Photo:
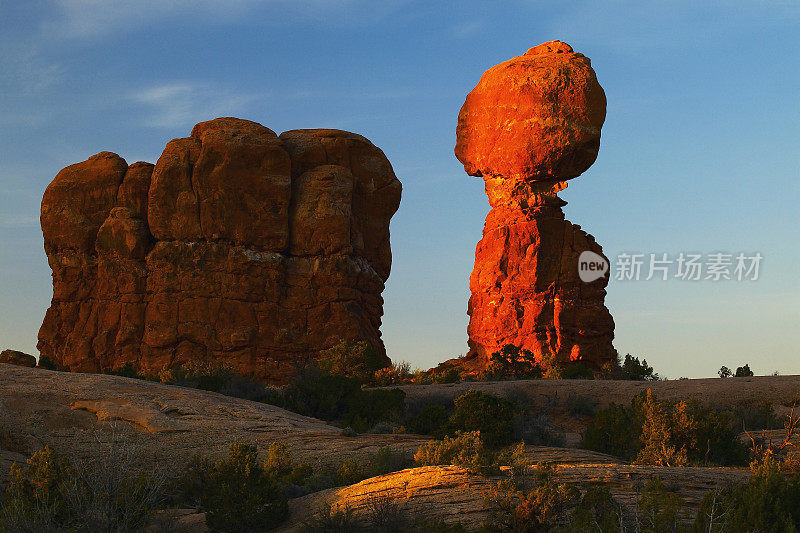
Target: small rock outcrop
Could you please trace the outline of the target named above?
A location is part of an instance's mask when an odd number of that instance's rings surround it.
[[[221,118],[197,124],[189,137],[169,141],[156,165],[140,162],[129,165],[115,153],[103,152],[63,169],[49,185],[42,200],[41,219],[46,254],[53,273],[54,296],[39,333],[39,350],[57,365],[74,371],[101,372],[131,364],[142,372],[153,372],[193,360],[213,360],[230,364],[239,373],[279,384],[287,379],[297,359],[332,346],[340,340],[364,340],[386,358],[380,332],[383,287],[390,271],[389,220],[400,204],[401,185],[384,153],[361,135],[328,129],[286,131],[279,136],[259,123],[233,118]]]
[[[559,362],[579,361],[596,370],[617,354],[612,346],[614,322],[604,303],[608,275],[586,284],[579,278],[578,257],[586,250],[602,256],[602,249],[593,237],[565,219],[561,208],[567,204],[556,195],[572,179],[584,172],[596,160],[607,101],[588,59],[565,43],[551,40],[488,70],[469,94],[459,114],[455,152],[468,174],[482,177],[492,209],[486,219],[482,240],[477,245],[474,269],[470,278],[469,323],[468,329],[470,352],[460,364],[473,369],[487,368],[492,354],[508,343],[532,351],[539,359],[543,353],[554,354]]]
[[[20,351],[9,349],[7,349],[0,352],[0,363],[12,364],[13,365],[33,368],[37,366],[37,361],[34,356]]]

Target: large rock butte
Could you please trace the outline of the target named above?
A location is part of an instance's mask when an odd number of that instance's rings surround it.
[[[492,354],[508,343],[530,350],[540,359],[542,353],[553,353],[560,362],[581,361],[591,368],[600,368],[617,356],[612,344],[614,321],[604,303],[607,276],[586,284],[579,278],[578,257],[587,250],[602,256],[602,249],[593,237],[565,219],[561,209],[566,203],[555,194],[566,187],[566,181],[583,173],[596,160],[607,101],[588,59],[561,41],[550,41],[486,71],[475,88],[470,92],[459,114],[455,153],[469,174],[482,177],[492,209],[486,219],[482,240],[477,245],[474,269],[470,278],[469,323],[469,354],[461,364],[474,369],[487,368]]]
[[[64,368],[85,372],[104,372],[130,363],[142,372],[152,372],[193,360],[224,361],[244,375],[281,384],[289,377],[296,359],[330,347],[341,339],[366,341],[386,358],[380,332],[384,284],[390,273],[389,220],[399,206],[402,187],[384,153],[361,135],[330,129],[284,131],[280,136],[258,123],[234,118],[221,118],[197,124],[189,137],[169,141],[156,165],[140,162],[129,165],[118,155],[105,151],[61,170],[46,190],[42,201],[41,220],[46,254],[53,273],[54,296],[39,333],[39,352]]]

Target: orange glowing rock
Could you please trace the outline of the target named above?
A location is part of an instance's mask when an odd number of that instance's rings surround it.
[[[578,276],[578,256],[588,250],[602,256],[602,249],[593,237],[565,219],[561,207],[567,203],[556,196],[569,180],[583,173],[596,159],[600,141],[600,131],[605,117],[606,99],[588,59],[561,41],[551,41],[487,70],[467,97],[459,115],[455,153],[469,174],[483,177],[492,211],[487,215],[482,239],[477,245],[474,269],[470,279],[469,324],[468,328],[470,355],[459,364],[471,370],[488,368],[492,353],[509,343],[532,351],[539,359],[543,353],[552,353],[562,362],[579,360],[597,370],[617,355],[612,345],[614,322],[604,303],[607,276],[585,284]]]

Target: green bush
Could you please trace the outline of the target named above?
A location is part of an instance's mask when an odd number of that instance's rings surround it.
[[[648,365],[646,359],[639,360],[639,358],[626,354],[623,362],[620,366],[621,375],[620,378],[625,380],[648,381],[659,381],[659,375],[655,373],[653,367]]]
[[[491,358],[490,367],[486,373],[482,376],[482,380],[511,378],[512,379],[541,379],[543,372],[541,365],[536,361],[535,356],[531,351],[517,347],[511,344],[507,344],[498,351],[492,354]]]
[[[457,383],[461,381],[461,376],[458,370],[454,368],[450,368],[439,372],[433,372],[433,382],[438,384],[442,384]]]
[[[642,433],[642,422],[640,412],[634,407],[629,409],[623,406],[612,403],[608,408],[599,410],[583,434],[580,446],[585,449],[593,450],[618,457],[628,461],[635,459],[641,447],[640,437]]]
[[[514,438],[515,405],[507,399],[488,394],[475,390],[471,390],[454,400],[455,409],[446,427],[446,433],[452,434],[456,431],[468,432],[473,431],[480,431],[481,437],[486,445],[492,447],[510,444]]]
[[[305,533],[354,533],[361,530],[360,526],[354,515],[352,510],[347,506],[339,506],[335,507],[328,505],[318,511],[311,517],[304,522],[301,531]]]
[[[571,394],[566,401],[566,411],[573,416],[594,416],[596,411],[595,407],[596,403],[591,398],[581,395]]]
[[[405,402],[405,394],[401,389],[381,390],[363,390],[360,382],[357,378],[340,375],[332,375],[310,366],[300,374],[284,389],[282,399],[276,403],[287,409],[304,415],[331,421],[340,421],[358,431],[364,432],[380,421],[399,420],[403,414]]]
[[[748,482],[706,494],[700,506],[692,531],[698,532],[719,532],[742,533],[755,531],[769,533],[800,531],[800,476],[783,474],[774,461],[768,460],[758,466]]]
[[[499,468],[496,454],[485,447],[479,431],[463,432],[457,431],[454,437],[446,436],[440,441],[431,441],[420,446],[414,457],[415,461],[421,466],[436,465],[459,465],[475,473],[496,473]]]
[[[747,461],[747,448],[738,440],[734,421],[727,412],[702,407],[697,401],[659,401],[649,390],[633,399],[630,409],[614,404],[598,412],[583,435],[581,447],[613,455],[628,460],[636,459],[639,463],[666,466],[681,466],[689,464],[714,464],[722,466],[746,465]]]
[[[148,524],[159,507],[166,502],[166,475],[160,468],[148,473],[131,473],[139,457],[128,444],[115,438],[109,443],[101,443],[97,454],[89,460],[73,464],[47,447],[37,452],[23,465],[15,464],[11,468],[7,490],[0,511],[0,531],[78,531],[82,532],[107,531],[135,531]]]
[[[750,377],[754,376],[754,374],[751,369],[750,370],[749,364],[745,364],[745,365],[741,367],[737,367],[736,371],[735,372],[734,377]]]
[[[485,501],[489,509],[489,517],[485,528],[490,531],[543,532],[552,531],[563,522],[567,511],[574,506],[580,492],[572,485],[555,483],[552,468],[541,462],[536,468],[533,488],[521,487],[509,480],[502,481],[484,494]]]
[[[571,522],[574,529],[583,532],[620,533],[625,526],[625,519],[622,507],[613,497],[608,487],[600,485],[592,485],[586,491],[573,511]]]
[[[659,477],[653,477],[647,483],[639,496],[638,503],[639,518],[642,524],[642,532],[665,533],[677,531],[679,526],[679,511],[684,507],[684,500],[677,494],[668,490]]]
[[[249,445],[235,442],[230,445],[228,457],[217,462],[212,470],[208,475],[202,490],[202,505],[206,513],[206,523],[212,529],[218,531],[260,531],[272,529],[281,523],[288,515],[287,504],[277,480],[272,477],[258,464],[256,447]]]
[[[594,375],[581,361],[566,364],[563,368],[561,379],[594,379]]]
[[[384,367],[384,361],[380,354],[364,341],[357,341],[341,340],[334,346],[321,352],[317,362],[318,367],[329,374],[354,378],[364,383],[371,382],[376,371]]]
[[[423,406],[416,415],[407,419],[405,424],[409,432],[418,434],[429,435],[433,435],[440,438],[443,434],[443,429],[446,425],[450,416],[447,409],[444,405],[437,403],[428,403]]]

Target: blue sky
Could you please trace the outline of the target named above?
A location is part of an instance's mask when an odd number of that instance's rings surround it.
[[[484,70],[541,42],[559,38],[590,57],[609,101],[598,162],[564,191],[566,217],[594,235],[612,260],[620,253],[759,252],[764,256],[758,281],[610,281],[607,302],[616,321],[616,349],[642,356],[669,378],[711,376],[723,364],[733,367],[748,362],[757,373],[800,373],[800,254],[798,238],[800,193],[800,5],[795,2],[489,2],[180,0],[0,2],[0,345],[35,353],[36,335],[53,291],[37,219],[42,191],[61,167],[107,149],[128,159],[155,162],[168,139],[186,136],[195,122],[230,115],[255,120],[278,132],[296,128],[331,127],[362,133],[386,152],[404,186],[403,203],[391,223],[394,268],[385,293],[384,336],[390,356],[425,368],[466,351],[468,280],[488,205],[480,179],[467,176],[453,155],[456,119],[461,104]]]

